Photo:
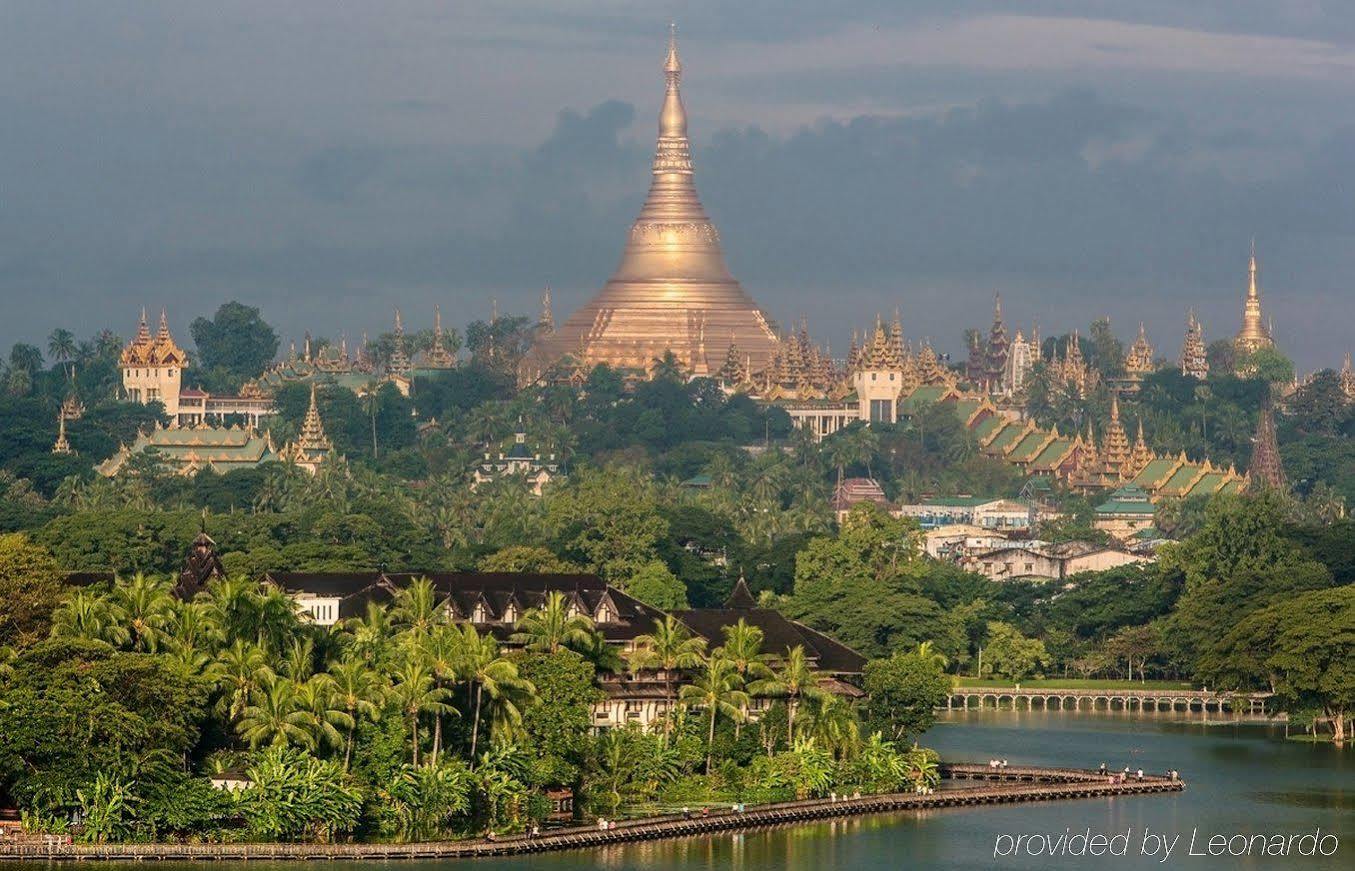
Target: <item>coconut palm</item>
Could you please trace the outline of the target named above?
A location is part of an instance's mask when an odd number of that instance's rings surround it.
[[[64,364],[69,361],[76,355],[77,345],[73,332],[63,328],[57,328],[52,331],[48,338],[48,354],[55,360]]]
[[[793,745],[795,740],[795,720],[799,703],[807,696],[818,694],[817,677],[809,665],[802,645],[796,645],[787,652],[783,661],[772,677],[757,681],[748,689],[755,694],[782,697],[787,700],[787,743]]]
[[[462,679],[461,670],[464,654],[463,637],[456,627],[444,624],[433,627],[430,634],[422,637],[414,636],[408,654],[421,658],[431,672],[435,685],[450,690]],[[440,714],[434,716],[434,729],[432,753],[432,763],[436,765],[440,755],[442,743],[442,718]]]
[[[338,663],[327,673],[333,682],[332,690],[336,701],[348,716],[350,722],[345,740],[344,769],[350,768],[356,727],[359,719],[374,721],[379,719],[385,688],[377,673],[360,659],[352,658]]]
[[[222,693],[218,702],[218,713],[233,723],[241,716],[255,693],[276,677],[266,652],[254,644],[237,639],[219,655],[220,673],[218,680]]]
[[[666,615],[661,619],[655,619],[652,633],[636,637],[634,644],[634,652],[631,656],[631,666],[634,671],[647,668],[657,670],[662,674],[666,701],[673,698],[672,681],[678,670],[695,667],[701,664],[707,640],[692,635],[686,626],[670,615]],[[664,718],[664,737],[665,745],[671,729],[670,718]]]
[[[123,624],[123,614],[118,607],[102,596],[90,590],[78,590],[53,611],[51,633],[53,637],[77,638],[105,642],[119,647],[128,640],[128,633]]]
[[[289,679],[273,677],[252,692],[250,704],[244,707],[236,727],[237,733],[249,743],[252,749],[265,745],[276,746],[296,745],[310,750],[317,745],[313,716],[306,710],[296,683]]]
[[[470,756],[475,759],[483,703],[487,697],[494,712],[493,731],[500,733],[517,729],[521,724],[523,709],[535,700],[535,687],[531,682],[520,677],[515,663],[502,655],[496,640],[490,635],[480,636],[472,624],[463,624],[460,631],[462,658],[458,669],[462,678],[472,687],[473,706]]]
[[[224,634],[215,617],[215,613],[206,602],[183,602],[176,607],[170,624],[167,628],[166,645],[177,654],[183,655],[190,650],[210,654],[217,650],[224,639]]]
[[[409,723],[412,748],[412,764],[417,767],[419,763],[419,717],[427,713],[439,716],[457,711],[447,701],[450,695],[449,691],[436,685],[431,671],[423,661],[416,657],[409,657],[398,669],[389,696]]]
[[[435,626],[444,621],[446,612],[442,607],[432,581],[426,577],[419,577],[396,593],[391,614],[392,621],[396,626],[408,630],[418,637],[426,636]]]
[[[707,775],[711,773],[715,727],[718,716],[723,715],[737,722],[747,705],[748,695],[741,689],[742,685],[732,663],[723,657],[712,655],[704,661],[705,668],[692,683],[682,686],[679,693],[679,701],[683,706],[705,709],[708,719],[707,749],[705,769]]]
[[[915,651],[915,655],[924,662],[929,664],[933,664],[943,670],[948,666],[948,658],[943,654],[935,649],[931,640],[920,642]]]
[[[256,642],[267,650],[278,652],[288,647],[300,625],[299,606],[285,591],[269,583],[261,593],[257,594],[254,627]]]
[[[301,709],[308,714],[310,721],[309,725],[316,739],[316,744],[336,749],[345,745],[344,733],[351,734],[356,725],[353,718],[346,710],[345,701],[337,691],[336,682],[329,674],[321,673],[298,685],[297,697]]]
[[[129,581],[116,583],[111,595],[111,601],[120,610],[132,648],[140,652],[155,652],[174,621],[175,607],[169,584],[166,580],[138,573]]]
[[[745,618],[741,617],[735,625],[722,627],[725,643],[715,651],[733,664],[742,682],[746,685],[772,677],[773,673],[764,660],[765,656],[761,650],[764,634],[761,628],[747,623]],[[735,734],[738,735],[742,720],[747,720],[747,710],[736,724]]]
[[[805,707],[808,726],[802,729],[817,745],[829,750],[838,758],[847,756],[860,745],[859,722],[849,703],[841,697],[824,692],[807,698]]]
[[[390,652],[394,631],[389,612],[380,603],[368,601],[363,617],[351,618],[345,622],[343,632],[347,649],[354,656],[370,666],[384,662]]]
[[[587,644],[593,629],[593,621],[587,616],[578,612],[570,598],[560,591],[551,591],[542,604],[527,611],[516,625],[512,640],[525,646],[528,650],[556,653],[563,648]]]

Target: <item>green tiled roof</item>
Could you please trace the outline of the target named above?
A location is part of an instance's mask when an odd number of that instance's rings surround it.
[[[1155,506],[1150,501],[1126,500],[1118,500],[1113,498],[1095,507],[1094,511],[1098,514],[1129,514],[1151,516],[1155,513]]]
[[[1169,472],[1176,463],[1175,458],[1161,458],[1149,462],[1131,482],[1143,487],[1150,486]]]
[[[1201,466],[1189,463],[1185,463],[1161,486],[1160,491],[1165,495],[1178,495],[1184,492],[1201,472]]]
[[[1073,445],[1073,439],[1059,438],[1052,441],[1031,463],[1032,470],[1051,471],[1065,458],[1068,451]]]
[[[1015,443],[1024,431],[1023,425],[1013,421],[996,436],[984,450],[995,454],[1001,454],[1006,448]]]
[[[963,422],[967,421],[970,416],[983,406],[983,400],[977,398],[968,397],[960,399],[954,403],[955,415]]]
[[[974,507],[995,501],[1001,497],[994,496],[938,496],[921,500],[921,504],[948,507]]]
[[[1029,433],[1017,443],[1007,455],[1008,460],[1012,462],[1027,462],[1033,459],[1035,454],[1049,437],[1049,434],[1037,429]]]
[[[1184,496],[1193,495],[1208,495],[1213,493],[1219,489],[1226,477],[1225,473],[1216,471],[1211,471],[1202,476],[1198,482],[1187,492],[1180,494]]]
[[[917,388],[905,398],[900,401],[900,405],[906,409],[915,409],[924,405],[933,404],[948,392],[949,388],[942,385],[924,385]]]
[[[1237,478],[1228,481],[1220,488],[1219,493],[1224,494],[1235,494],[1241,491],[1244,485],[1244,479]]]
[[[992,415],[986,417],[976,424],[972,430],[974,437],[981,443],[988,438],[1007,422],[1005,419],[997,415]]]

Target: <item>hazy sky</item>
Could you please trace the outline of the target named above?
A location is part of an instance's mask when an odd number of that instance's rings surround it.
[[[733,272],[776,320],[809,317],[813,332],[843,354],[851,330],[899,307],[907,334],[959,353],[963,327],[988,324],[994,291],[1002,291],[1009,323],[1051,335],[1106,314],[1127,340],[1143,318],[1161,355],[1176,357],[1187,307],[1200,310],[1209,341],[1237,330],[1250,236],[1258,239],[1264,303],[1281,345],[1305,370],[1335,364],[1355,342],[1355,3],[1348,0],[926,0],[678,2],[244,2],[0,1],[0,342],[41,341],[58,324],[85,335],[105,325],[129,335],[140,307],[168,306],[175,331],[230,297],[259,305],[287,340],[307,328],[329,336],[385,329],[397,304],[417,329],[439,301],[449,324],[487,316],[494,296],[503,312],[535,313],[542,286],[549,283],[561,318],[607,280],[648,183],[667,21],[678,20],[699,190],[723,237]]]

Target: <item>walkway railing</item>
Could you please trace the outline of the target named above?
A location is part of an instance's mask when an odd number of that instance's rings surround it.
[[[959,780],[999,781],[976,787],[939,790],[929,794],[897,793],[831,800],[817,799],[752,806],[739,813],[727,808],[704,815],[669,815],[617,822],[611,827],[581,826],[547,832],[533,838],[523,835],[487,840],[447,841],[401,844],[148,844],[84,845],[0,844],[0,860],[74,861],[295,860],[463,858],[540,852],[758,828],[821,819],[896,811],[1175,792],[1184,788],[1184,782],[1155,775],[1115,784],[1113,777],[1079,769],[1018,767],[993,770],[987,765],[943,764],[942,776]]]

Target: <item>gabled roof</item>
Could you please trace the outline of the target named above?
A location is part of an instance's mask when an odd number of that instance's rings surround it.
[[[1032,461],[1044,447],[1052,440],[1053,436],[1036,428],[1028,433],[1007,450],[1006,454],[1008,461],[1017,463]]]
[[[1179,461],[1175,458],[1168,457],[1151,460],[1132,480],[1133,483],[1150,491],[1155,491],[1178,467]]]
[[[996,415],[991,415],[980,420],[971,430],[973,435],[980,445],[986,444],[988,440],[1009,422],[1006,418]]]
[[[674,616],[695,633],[706,638],[710,646],[716,646],[724,642],[723,627],[735,625],[740,618],[762,630],[764,638],[762,650],[769,655],[783,657],[792,647],[801,646],[817,670],[839,674],[856,674],[862,672],[866,659],[859,654],[831,638],[797,621],[790,620],[775,609],[734,607],[674,611]]]
[[[983,453],[1000,456],[1024,437],[1029,430],[1029,425],[1013,421],[995,435],[983,449]]]
[[[1056,438],[1047,444],[1045,448],[1031,461],[1030,468],[1034,471],[1054,471],[1061,465],[1077,446],[1078,442],[1074,439]]]

